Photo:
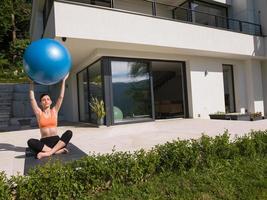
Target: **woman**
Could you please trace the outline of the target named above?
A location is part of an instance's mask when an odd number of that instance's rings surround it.
[[[41,135],[41,140],[33,139],[29,139],[28,144],[29,148],[36,152],[36,157],[39,159],[50,156],[54,154],[66,153],[69,151],[65,147],[69,142],[72,136],[72,132],[68,129],[60,138],[57,134],[57,129],[58,113],[60,109],[61,105],[63,101],[65,90],[65,82],[68,77],[68,74],[62,81],[60,94],[54,107],[51,107],[52,102],[48,94],[42,94],[40,98],[41,109],[37,104],[34,93],[34,85],[31,81],[29,93],[31,104],[33,110],[36,116],[37,120],[40,129]]]

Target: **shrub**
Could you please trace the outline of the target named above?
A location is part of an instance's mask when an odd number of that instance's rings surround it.
[[[7,179],[6,174],[5,176],[4,172],[0,172],[0,199],[3,200],[7,200],[11,199],[11,191],[10,186]]]
[[[182,175],[193,172],[206,171],[210,169],[215,169],[221,171],[225,168],[230,169],[233,164],[242,162],[246,164],[245,160],[255,159],[259,160],[266,160],[267,144],[267,131],[257,131],[236,139],[230,143],[230,136],[227,132],[214,138],[204,135],[199,140],[176,140],[162,145],[158,145],[150,151],[139,150],[133,153],[127,152],[116,152],[114,151],[110,154],[94,154],[63,165],[60,161],[49,162],[43,166],[37,167],[29,172],[28,176],[16,176],[9,180],[1,172],[0,182],[1,199],[10,199],[10,193],[15,194],[16,199],[85,199],[89,196],[102,192],[121,185],[128,186],[138,184],[145,182],[155,175],[173,173]],[[235,166],[243,166],[239,164]],[[238,168],[234,170],[240,171]]]
[[[67,199],[79,199],[83,190],[83,186],[78,184],[74,177],[74,171],[69,164],[64,165],[57,161],[54,162],[50,161],[48,163],[41,167],[40,166],[34,169],[29,172],[28,176],[23,177],[21,176],[13,177],[13,182],[17,185],[16,190],[16,195],[18,199],[25,200],[32,199],[30,200],[39,199],[58,199],[62,200]]]

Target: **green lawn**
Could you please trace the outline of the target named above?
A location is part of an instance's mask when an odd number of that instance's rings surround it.
[[[215,163],[212,167],[199,170],[191,170],[182,173],[168,172],[158,174],[152,177],[145,182],[143,182],[128,186],[121,184],[114,184],[111,190],[99,192],[94,195],[90,195],[90,198],[95,199],[173,199],[201,199],[205,200],[218,199],[245,199],[249,200],[258,199],[267,199],[267,158],[258,157],[251,159],[240,159]]]

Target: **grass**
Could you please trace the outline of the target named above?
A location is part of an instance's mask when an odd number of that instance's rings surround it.
[[[247,159],[247,158],[228,161],[227,160],[216,163],[211,167],[200,170],[190,170],[187,172],[180,173],[170,172],[165,172],[154,176],[145,182],[138,183],[133,185],[115,184],[112,186],[111,190],[99,192],[89,197],[93,199],[163,199],[199,199],[203,200],[224,199],[246,199],[250,200],[257,199],[267,199],[267,158],[256,157],[252,159]]]

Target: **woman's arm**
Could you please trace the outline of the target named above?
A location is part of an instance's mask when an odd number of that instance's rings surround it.
[[[67,74],[62,81],[61,87],[60,94],[55,105],[55,107],[54,107],[57,112],[58,112],[62,104],[65,92],[65,84],[67,77],[68,79],[69,74]]]
[[[32,80],[30,83],[29,94],[31,105],[33,110],[35,114],[36,115],[40,114],[41,110],[38,105],[35,98],[34,89],[34,84]]]

